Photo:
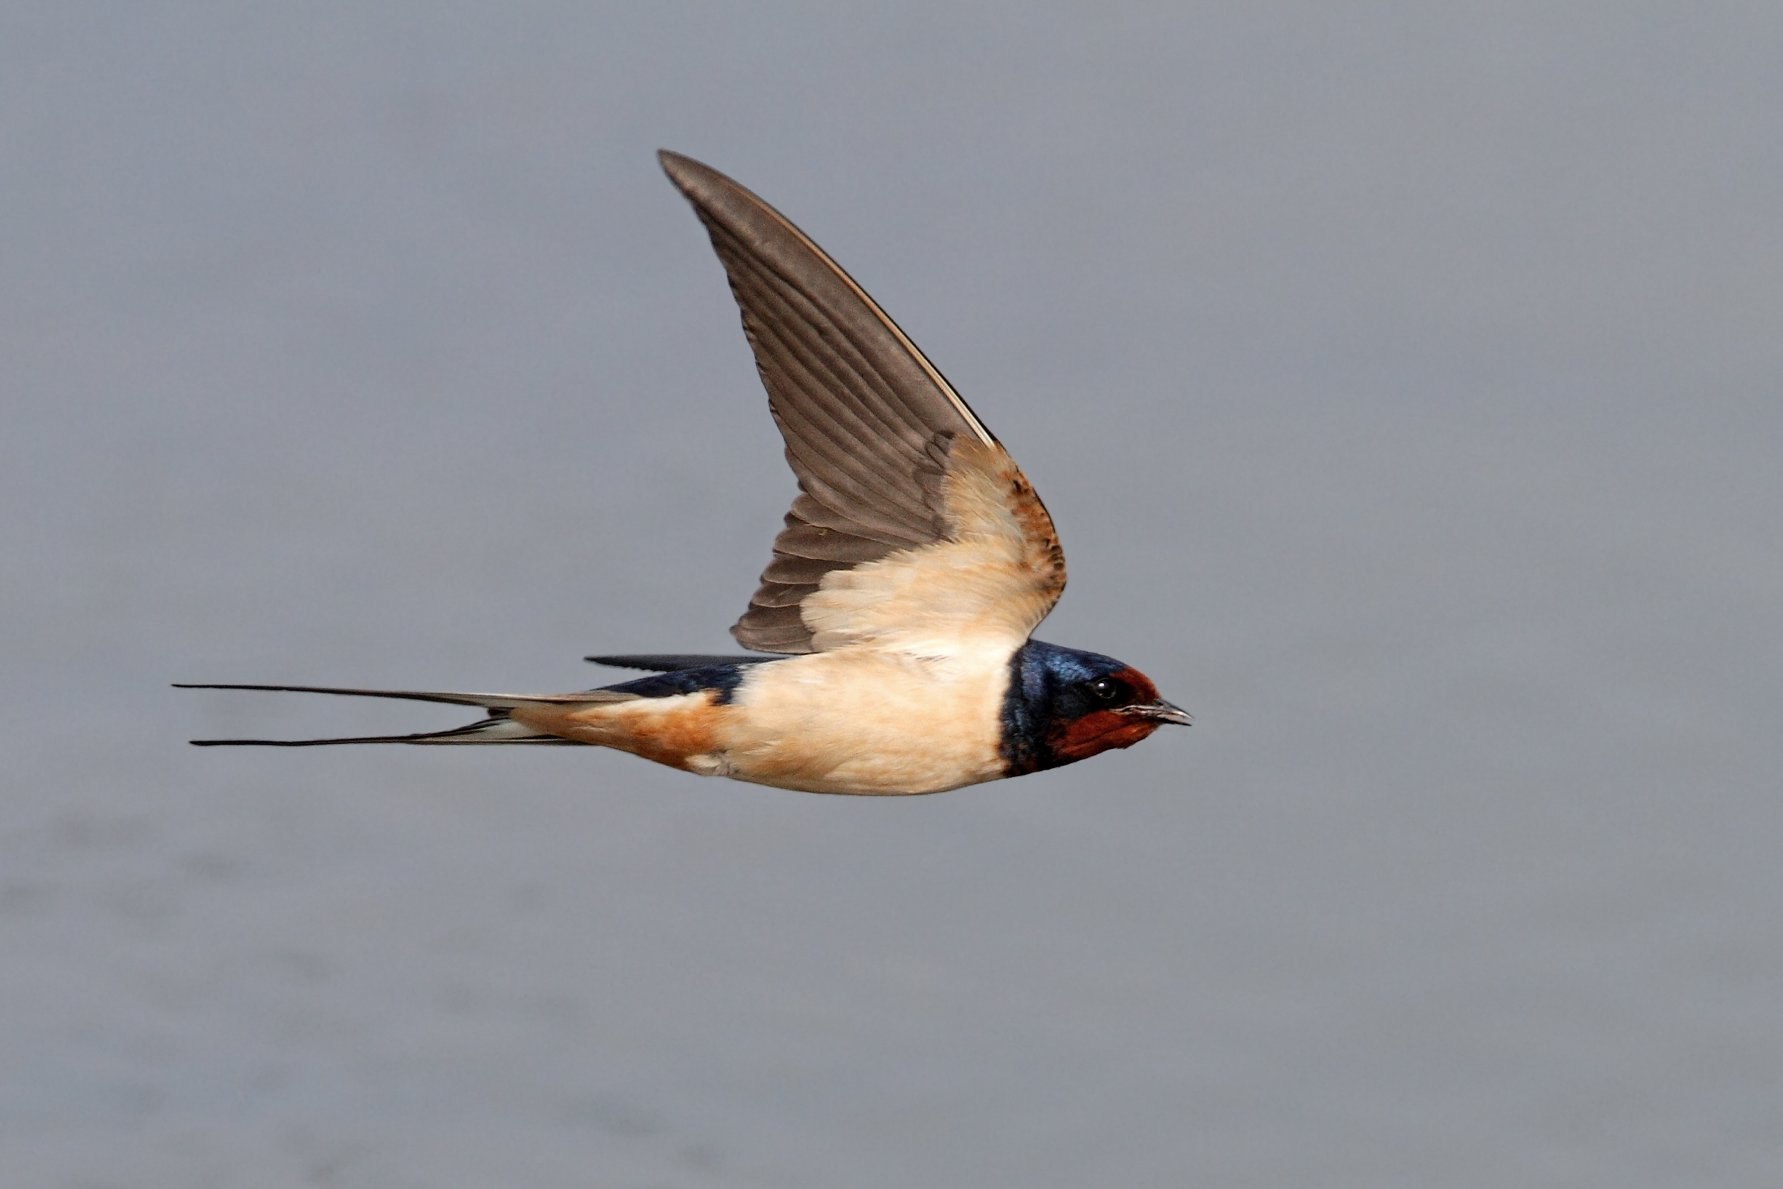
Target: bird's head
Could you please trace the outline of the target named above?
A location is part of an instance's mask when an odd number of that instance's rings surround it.
[[[1112,749],[1132,746],[1164,724],[1189,725],[1190,715],[1160,697],[1153,682],[1137,670],[1111,657],[1030,640],[1011,659],[1011,681],[1002,709],[1003,752],[1010,776],[1063,765]]]

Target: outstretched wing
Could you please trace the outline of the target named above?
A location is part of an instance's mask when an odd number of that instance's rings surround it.
[[[1065,564],[1050,517],[1013,460],[940,373],[865,291],[794,225],[739,183],[693,160],[664,151],[660,162],[704,222],[727,273],[800,489],[750,607],[731,631],[747,648],[784,653],[822,651],[853,645],[949,650],[970,637],[1022,642],[1055,604],[1065,584]]]

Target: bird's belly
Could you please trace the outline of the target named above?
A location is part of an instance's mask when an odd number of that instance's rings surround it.
[[[1006,773],[1001,749],[1001,701],[1008,682],[1006,666],[917,661],[909,657],[831,652],[765,665],[753,672],[729,710],[719,734],[724,774],[736,779],[797,790],[864,795],[903,795],[938,792],[1000,777]]]

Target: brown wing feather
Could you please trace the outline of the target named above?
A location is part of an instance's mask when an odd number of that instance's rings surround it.
[[[771,652],[811,652],[853,639],[831,613],[829,631],[813,633],[805,603],[832,575],[955,540],[962,525],[954,478],[962,468],[984,468],[984,479],[1006,484],[1010,515],[1003,527],[1030,539],[1009,545],[1039,567],[1006,594],[1026,606],[1034,624],[1051,608],[1064,584],[1063,559],[1047,512],[991,433],[902,331],[845,272],[794,225],[737,182],[689,158],[663,151],[663,168],[696,209],[726,270],[799,490],[749,609],[731,631],[744,646]],[[924,582],[946,585],[946,574],[934,573]]]

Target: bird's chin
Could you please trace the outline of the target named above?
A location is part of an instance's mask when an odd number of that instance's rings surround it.
[[[1155,719],[1105,710],[1092,712],[1067,725],[1051,748],[1063,762],[1073,762],[1110,750],[1129,747],[1150,736],[1161,724]]]

